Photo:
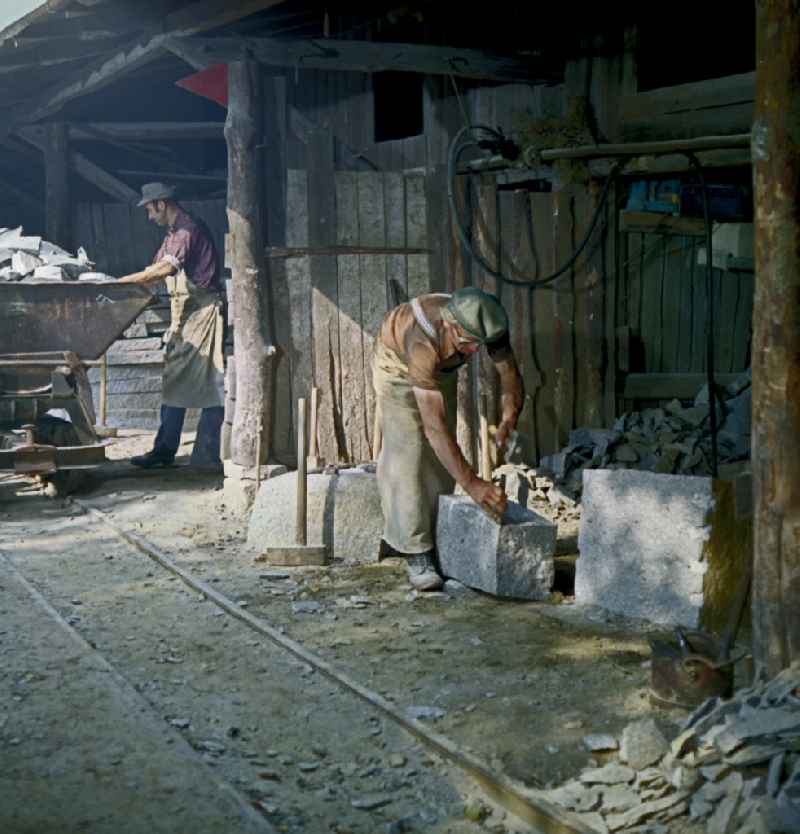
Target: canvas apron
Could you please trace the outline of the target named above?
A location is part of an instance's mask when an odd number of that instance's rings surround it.
[[[384,520],[384,539],[392,548],[403,553],[422,553],[435,547],[435,529],[439,495],[453,492],[454,480],[440,462],[425,436],[422,420],[408,375],[408,367],[396,353],[384,346],[379,337],[376,341],[373,362],[373,378],[383,435],[377,470],[377,478]],[[448,430],[454,435],[456,427],[457,373],[456,369],[442,375],[440,389],[444,397]]]
[[[224,323],[222,313],[222,300],[218,294],[198,287],[189,280],[182,269],[176,274],[166,277],[166,283],[171,305],[171,322],[166,341],[162,399],[164,405],[189,408],[206,408],[224,405],[224,364],[223,353]]]

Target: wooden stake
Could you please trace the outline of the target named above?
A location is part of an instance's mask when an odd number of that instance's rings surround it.
[[[316,458],[318,454],[317,425],[318,419],[318,387],[312,387],[311,394],[309,428],[310,426],[309,447],[309,457]]]
[[[376,402],[373,431],[373,460],[377,462],[382,448],[382,416],[380,406]]]
[[[307,517],[306,448],[306,401],[303,397],[298,402],[297,429],[297,501],[296,544],[304,547],[307,543]]]

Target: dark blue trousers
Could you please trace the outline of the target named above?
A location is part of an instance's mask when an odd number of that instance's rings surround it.
[[[220,444],[221,432],[224,416],[224,406],[218,406],[202,409],[190,462],[197,465],[220,464]],[[161,405],[161,423],[154,444],[154,451],[174,456],[178,450],[186,412],[185,408]]]

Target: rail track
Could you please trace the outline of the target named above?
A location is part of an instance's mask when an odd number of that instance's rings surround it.
[[[336,688],[339,699],[357,699],[363,706],[350,709],[350,715],[369,722],[382,721],[393,728],[395,738],[405,736],[458,774],[460,779],[469,780],[484,796],[511,814],[532,831],[548,834],[592,834],[592,830],[572,815],[548,803],[533,790],[505,776],[467,750],[424,723],[411,717],[394,703],[337,668],[324,657],[309,650],[263,618],[246,610],[235,600],[222,593],[196,574],[181,567],[171,555],[140,535],[115,523],[108,514],[85,500],[72,499],[73,505],[84,512],[77,520],[87,530],[100,527],[111,533],[118,543],[148,558],[151,566],[157,565],[160,572],[146,571],[155,583],[166,576],[173,582],[177,580],[197,599],[201,598],[215,606],[214,618],[217,625],[235,622],[254,638],[247,643],[269,644],[285,657]],[[362,731],[351,716],[351,727],[343,726],[340,733],[357,735]],[[256,809],[271,811],[269,800],[255,803]],[[290,825],[277,830],[294,830]],[[99,524],[86,524],[91,520]]]

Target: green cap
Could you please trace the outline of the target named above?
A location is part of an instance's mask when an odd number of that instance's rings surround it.
[[[494,295],[475,287],[467,287],[455,291],[444,309],[449,312],[457,324],[472,337],[478,340],[483,344],[495,341],[503,336],[508,330],[508,320],[506,312],[498,298]]]

